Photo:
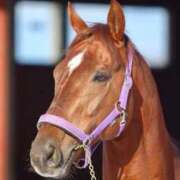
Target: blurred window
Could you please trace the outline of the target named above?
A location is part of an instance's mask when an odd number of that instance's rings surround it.
[[[59,59],[62,46],[62,36],[61,21],[62,23],[61,10],[62,10],[60,5],[54,2],[47,2],[39,1],[41,2],[29,1],[22,1],[16,3],[15,8],[15,56],[16,62],[21,64],[38,65],[50,65],[55,63]]]

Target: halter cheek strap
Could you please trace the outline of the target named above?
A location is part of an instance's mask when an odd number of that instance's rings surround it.
[[[38,119],[37,127],[39,128],[40,124],[44,123],[48,123],[56,126],[63,130],[69,134],[77,138],[82,144],[85,151],[85,160],[84,165],[80,167],[78,166],[76,167],[81,168],[86,168],[89,162],[89,157],[91,157],[92,153],[91,142],[99,137],[100,134],[109,126],[113,123],[118,116],[119,116],[123,117],[120,123],[118,132],[116,136],[117,138],[122,133],[126,125],[126,112],[129,93],[133,83],[132,80],[131,73],[132,69],[133,53],[133,48],[130,46],[128,46],[128,62],[126,66],[125,76],[118,101],[113,109],[97,127],[89,134],[86,133],[81,130],[68,120],[67,120],[62,117],[50,114],[47,114],[41,115],[39,121]]]

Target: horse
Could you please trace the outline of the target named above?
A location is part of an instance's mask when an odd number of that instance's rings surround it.
[[[110,4],[107,20],[107,24],[101,24],[99,23],[89,26],[78,15],[70,2],[68,4],[68,16],[72,26],[76,33],[76,37],[67,50],[66,54],[56,66],[53,72],[55,83],[54,97],[45,115],[42,115],[38,123],[38,132],[31,146],[30,155],[31,165],[38,174],[44,177],[49,177],[59,179],[67,178],[70,173],[71,169],[74,165],[78,167],[81,158],[85,156],[81,169],[89,165],[91,173],[91,179],[96,179],[91,159],[92,151],[89,149],[101,142],[103,143],[103,174],[102,176],[104,180],[174,180],[179,162],[174,151],[169,134],[166,129],[161,105],[156,85],[150,69],[143,57],[138,51],[130,39],[125,33],[125,19],[122,7],[116,0],[112,0]],[[130,84],[129,89],[124,88],[124,83]],[[116,113],[112,118],[111,112]],[[111,120],[109,122],[109,116],[111,116]]]

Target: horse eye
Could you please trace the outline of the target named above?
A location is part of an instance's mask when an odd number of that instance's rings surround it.
[[[101,82],[108,81],[106,80],[110,79],[110,75],[104,72],[97,72],[94,77],[93,80],[94,81]]]

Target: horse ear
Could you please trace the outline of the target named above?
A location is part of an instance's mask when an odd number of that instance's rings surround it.
[[[68,16],[70,20],[70,22],[74,30],[78,33],[79,33],[85,29],[89,28],[88,27],[86,24],[78,15],[70,2],[68,2]]]
[[[118,41],[122,40],[124,32],[125,26],[125,19],[122,7],[121,6],[116,0],[111,0],[110,11],[109,9],[108,18],[108,25],[113,38],[117,41]]]

